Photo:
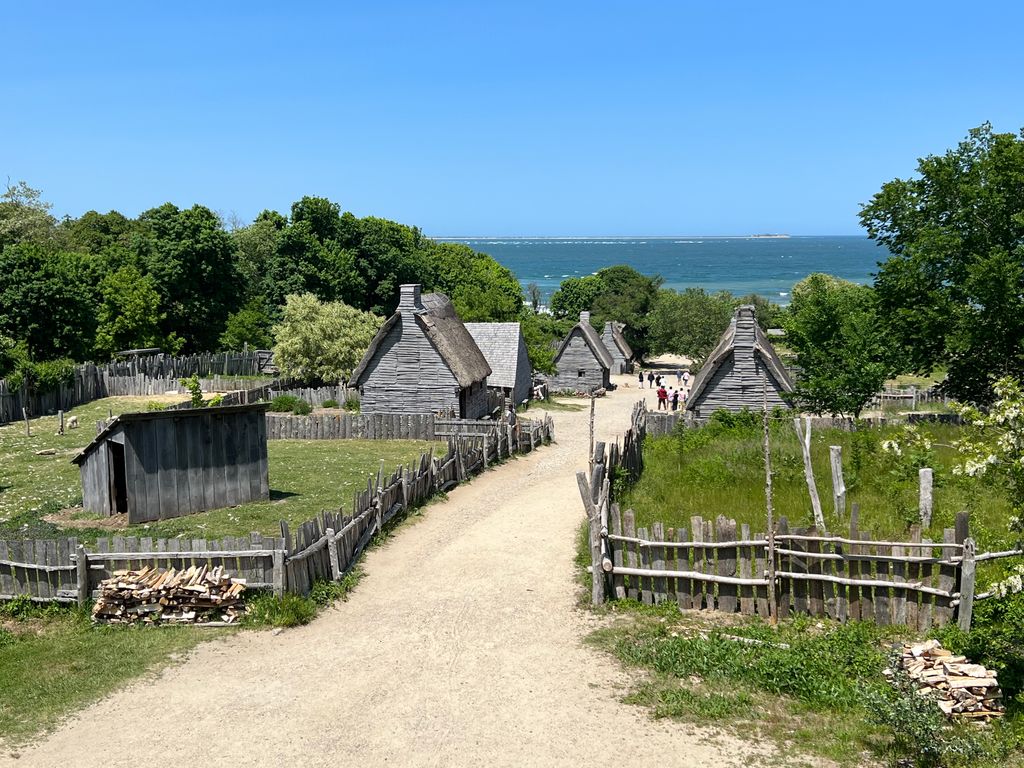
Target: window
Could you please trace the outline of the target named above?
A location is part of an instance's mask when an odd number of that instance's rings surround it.
[[[585,369],[578,369],[578,378],[582,378],[584,377],[586,373]]]

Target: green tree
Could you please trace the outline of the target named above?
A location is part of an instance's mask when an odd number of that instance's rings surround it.
[[[309,380],[336,381],[347,378],[361,359],[382,322],[382,318],[367,312],[360,311],[341,302],[321,302],[313,294],[287,296],[281,320],[273,329],[275,362],[285,376]]]
[[[892,349],[878,315],[877,298],[872,288],[841,280],[829,275],[816,273],[796,284],[792,291],[792,300],[785,318],[786,344],[797,353],[797,362],[800,372],[796,386],[795,400],[801,406],[815,413],[852,414],[856,417],[892,374],[896,365]]]
[[[0,251],[7,245],[22,243],[34,243],[38,245],[52,244],[56,223],[50,211],[53,205],[42,200],[40,191],[30,187],[22,180],[13,185],[8,183],[5,191],[0,197]]]
[[[881,311],[887,319],[891,341],[904,347],[911,370],[926,374],[939,365],[948,368],[944,389],[962,400],[984,404],[993,398],[992,381],[1000,376],[1024,377],[1024,263],[1024,134],[997,133],[987,124],[972,130],[964,141],[941,156],[930,155],[918,161],[916,178],[888,181],[859,214],[869,236],[888,248],[892,256],[882,264],[875,283]]]
[[[453,243],[437,243],[428,251],[428,262],[431,275],[426,282],[426,289],[439,291],[448,295],[461,319],[466,322],[509,322],[518,319],[523,307],[522,289],[512,272],[487,255],[473,250],[466,245]]]
[[[540,306],[542,295],[539,286],[534,282],[530,282],[526,287],[526,292],[529,302],[534,313],[538,311]]]
[[[659,276],[649,277],[626,265],[617,265],[599,270],[597,276],[603,287],[593,301],[591,307],[593,314],[592,322],[600,329],[607,320],[625,323],[624,335],[634,352],[641,358],[650,351],[648,332],[649,315],[654,306],[662,280]]]
[[[574,324],[571,319],[559,320],[549,315],[541,315],[528,311],[523,314],[520,322],[531,365],[534,370],[549,374],[555,373],[554,356],[560,343]]]
[[[734,310],[735,300],[728,292],[709,294],[702,288],[688,288],[680,292],[669,289],[661,289],[658,293],[648,320],[648,331],[650,351],[656,354],[670,353],[688,356],[700,365],[716,345],[721,335],[728,326]]]
[[[558,319],[577,319],[581,311],[589,311],[592,307],[597,296],[605,287],[600,277],[593,275],[582,277],[571,277],[562,281],[559,287],[552,295],[550,305],[551,313]]]
[[[235,249],[230,235],[224,230],[218,217],[206,207],[196,205],[189,209],[179,209],[170,202],[139,215],[140,231],[134,244],[145,272],[154,278],[165,314],[162,330],[166,336],[174,332],[184,340],[188,349],[195,350],[214,349],[229,314],[242,302],[234,259]]]
[[[243,307],[230,315],[227,319],[224,331],[219,340],[220,349],[232,351],[242,349],[245,345],[257,349],[264,349],[269,348],[273,341],[271,332],[272,322],[271,316],[262,300],[256,298],[251,300]]]
[[[141,273],[135,265],[126,265],[105,276],[100,285],[100,302],[98,310],[95,349],[98,359],[108,359],[118,350],[156,347],[162,345],[160,299],[152,277]]]

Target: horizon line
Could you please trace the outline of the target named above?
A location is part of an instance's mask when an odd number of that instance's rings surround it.
[[[779,233],[735,234],[717,234],[713,235],[703,234],[643,235],[503,235],[486,234],[466,235],[437,235],[424,233],[425,238],[445,240],[494,239],[509,240],[513,239],[524,240],[534,239],[553,240],[597,239],[620,239],[624,240],[645,239],[666,239],[689,238],[720,239],[782,239],[808,237],[862,237],[867,238],[867,234],[801,234]]]

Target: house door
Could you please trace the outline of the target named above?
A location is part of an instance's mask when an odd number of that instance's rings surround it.
[[[122,514],[127,512],[127,486],[125,460],[125,449],[123,444],[107,441],[110,485],[110,514]]]
[[[459,393],[459,418],[465,419],[467,418],[468,402],[468,388],[462,388]]]

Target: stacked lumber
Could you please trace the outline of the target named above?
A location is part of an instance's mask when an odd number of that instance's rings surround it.
[[[93,620],[100,623],[123,624],[138,623],[151,624],[166,623],[189,624],[212,623],[233,623],[246,611],[240,596],[245,589],[245,580],[231,578],[221,566],[212,569],[206,564],[178,571],[174,569],[164,570],[148,566],[139,571],[127,570],[114,571],[112,577],[101,582],[100,595],[93,608]]]
[[[956,655],[941,647],[939,642],[933,639],[922,643],[904,645],[901,657],[901,665],[915,684],[919,695],[934,699],[943,713],[952,718],[984,722],[1003,715],[1005,708],[1001,701],[1001,691],[994,671],[986,669],[983,665],[969,663],[964,656]]]

